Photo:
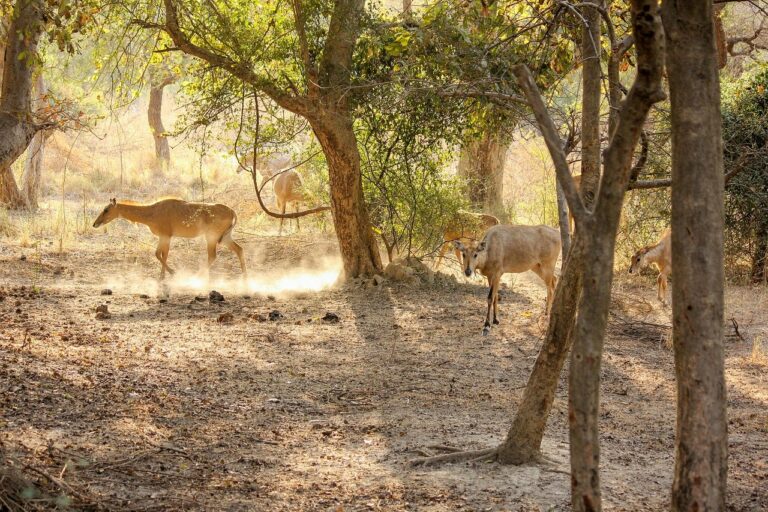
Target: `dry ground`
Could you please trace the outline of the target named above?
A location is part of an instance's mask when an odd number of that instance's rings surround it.
[[[480,336],[486,291],[478,282],[442,280],[431,286],[411,287],[400,285],[290,293],[278,289],[325,282],[334,244],[324,235],[250,238],[245,245],[253,278],[263,293],[235,292],[236,259],[223,251],[214,280],[234,276],[216,286],[227,301],[214,305],[207,300],[207,290],[172,285],[167,297],[154,281],[159,271],[149,235],[128,225],[79,236],[63,254],[56,254],[54,243],[24,248],[12,239],[0,242],[0,420],[3,445],[17,466],[26,465],[26,475],[51,492],[64,487],[79,508],[113,510],[478,510],[568,510],[568,475],[535,467],[503,467],[496,464],[461,464],[415,469],[407,462],[434,443],[479,449],[500,443],[516,408],[543,335],[538,323],[545,292],[533,275],[518,275],[504,292],[500,308],[502,324],[486,338]],[[675,413],[672,351],[664,347],[670,311],[653,304],[652,276],[619,282],[604,363],[602,406],[603,489],[608,510],[661,510],[666,507],[672,478]],[[737,320],[743,339],[730,334],[726,342],[730,429],[729,508],[734,511],[768,510],[768,365],[751,355],[754,340],[768,340],[766,289],[735,287],[728,289],[729,315]],[[545,436],[544,452],[567,469],[566,386],[563,378]],[[202,242],[174,242],[170,255],[171,265],[194,270],[203,256]],[[95,307],[106,304],[112,317],[96,319]],[[327,311],[339,315],[339,323],[321,321]],[[284,318],[259,321],[276,309]],[[114,294],[100,295],[107,286]]]

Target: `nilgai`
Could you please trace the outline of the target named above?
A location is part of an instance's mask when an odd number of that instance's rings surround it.
[[[177,199],[164,199],[151,204],[140,204],[129,201],[118,202],[113,198],[94,222],[93,227],[97,228],[119,218],[146,225],[154,235],[158,236],[159,240],[155,254],[161,265],[161,280],[165,277],[166,271],[172,275],[173,271],[167,263],[171,237],[194,238],[202,235],[206,238],[208,254],[208,269],[210,269],[216,258],[217,244],[225,245],[237,255],[244,276],[247,272],[242,247],[232,239],[232,232],[237,220],[235,212],[230,208],[222,204],[192,203]]]
[[[459,210],[449,221],[443,231],[443,241],[434,269],[437,270],[440,266],[445,254],[451,246],[450,244],[457,241],[465,243],[469,243],[473,241],[478,241],[488,229],[500,223],[499,219],[492,215],[487,214],[470,212]],[[457,249],[454,250],[458,261],[461,262],[461,252]]]
[[[288,203],[294,202],[295,212],[299,212],[299,203],[305,200],[303,181],[301,175],[295,170],[282,170],[291,167],[292,160],[289,155],[282,153],[276,153],[257,158],[255,162],[257,171],[263,176],[263,182],[272,179],[277,211],[281,214],[285,214]],[[241,163],[237,169],[238,173],[245,169],[242,164],[251,165],[254,160],[254,154],[251,150],[241,158]],[[280,218],[279,234],[282,234],[284,219]],[[298,216],[296,220],[297,231],[301,231]]]
[[[666,299],[668,284],[668,277],[671,272],[671,229],[667,229],[657,244],[646,246],[637,251],[632,258],[629,273],[633,273],[638,272],[651,264],[655,264],[659,270],[659,274],[657,278],[657,296],[659,301],[666,304]]]
[[[555,265],[561,250],[561,244],[559,231],[548,226],[499,225],[490,228],[480,243],[471,243],[465,246],[461,241],[454,242],[455,247],[462,252],[464,273],[469,277],[476,270],[487,277],[490,289],[487,302],[488,306],[483,331],[484,336],[489,333],[491,325],[491,309],[493,309],[493,324],[498,324],[498,292],[502,275],[506,273],[520,273],[530,270],[537,274],[547,286],[546,313],[550,310],[556,284]]]

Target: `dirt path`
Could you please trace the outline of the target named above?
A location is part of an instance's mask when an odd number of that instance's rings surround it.
[[[159,270],[146,236],[138,244],[94,236],[81,239],[78,252],[63,255],[0,244],[0,402],[3,445],[11,456],[66,483],[80,495],[80,502],[110,510],[568,510],[568,475],[532,467],[503,467],[495,464],[449,465],[431,469],[409,467],[418,450],[437,443],[477,449],[499,444],[510,421],[541,342],[538,320],[545,292],[533,276],[518,276],[500,302],[501,324],[487,339],[480,335],[486,290],[477,283],[442,281],[422,288],[388,285],[367,289],[290,293],[285,290],[304,282],[322,287],[332,266],[333,243],[310,236],[252,239],[246,244],[252,276],[262,293],[233,292],[238,265],[231,255],[223,254],[216,273],[225,302],[209,303],[207,289],[190,277],[173,284],[167,297],[153,280]],[[602,430],[604,496],[609,510],[662,510],[668,502],[674,458],[674,379],[672,353],[663,346],[669,313],[658,306],[637,309],[654,295],[649,278],[625,284],[618,290],[604,364]],[[752,341],[761,337],[768,346],[767,294],[760,289],[730,288],[728,313],[737,319],[744,340],[729,335],[727,346],[730,430],[729,509],[754,512],[768,509],[768,366],[751,359]],[[566,388],[562,380],[545,440],[545,453],[567,469]],[[171,264],[193,270],[204,255],[198,243],[173,243]],[[95,309],[106,303],[110,318],[96,319]],[[338,324],[320,320],[328,311],[339,316]],[[267,319],[275,309],[283,316],[273,321]]]

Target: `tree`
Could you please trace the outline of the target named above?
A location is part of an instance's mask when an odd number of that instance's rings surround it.
[[[723,342],[724,301],[723,292],[723,197],[724,191],[719,79],[712,3],[704,0],[692,1],[670,0],[663,3],[663,16],[667,39],[667,68],[670,90],[672,125],[672,268],[675,281],[672,296],[675,367],[677,382],[677,421],[675,474],[672,492],[672,511],[712,511],[725,509],[727,466],[727,429]]]
[[[506,217],[503,202],[503,172],[507,154],[511,140],[508,129],[499,127],[495,128],[489,126],[484,128],[480,134],[472,136],[464,142],[458,166],[458,173],[466,180],[468,191],[469,200],[473,207],[492,214],[502,218]]]
[[[728,100],[723,109],[724,163],[728,176],[743,168],[741,173],[730,181],[726,180],[726,255],[733,260],[751,259],[750,275],[753,282],[760,283],[765,281],[768,261],[768,188],[768,174],[766,170],[768,163],[768,105],[764,92],[768,86],[768,71],[762,66],[755,75],[738,83],[732,94],[725,96]]]
[[[349,91],[354,48],[360,32],[363,15],[364,0],[336,0],[330,6],[306,5],[299,0],[291,2],[291,21],[277,20],[275,13],[268,18],[258,17],[264,24],[254,35],[250,26],[238,26],[233,20],[252,19],[249,2],[230,10],[229,18],[212,4],[184,6],[185,19],[180,17],[179,0],[164,0],[165,18],[162,23],[138,21],[142,26],[165,31],[178,49],[232,75],[257,94],[262,94],[284,109],[305,118],[309,123],[321,146],[328,164],[333,218],[346,278],[369,276],[381,270],[382,264],[363,196],[360,168],[360,155],[354,131]],[[291,28],[292,37],[287,47],[276,44],[275,55],[265,55],[263,35],[268,35],[276,24]],[[258,60],[258,56],[287,59],[281,81],[275,80],[270,74],[270,66]],[[209,19],[204,36],[198,33],[194,16]],[[323,12],[331,12],[327,24],[307,18],[312,15],[320,17]],[[246,49],[246,43],[253,43],[252,49]]]
[[[148,107],[147,113],[149,126],[153,136],[155,147],[155,170],[159,172],[169,169],[171,157],[169,144],[166,131],[162,119],[162,109],[164,89],[175,81],[175,76],[166,71],[156,70],[150,78],[150,89]]]
[[[593,204],[600,180],[600,161],[601,157],[600,138],[600,114],[602,69],[601,68],[601,31],[600,22],[601,18],[598,9],[603,9],[602,0],[587,0],[581,8],[581,14],[583,21],[581,46],[582,74],[581,150],[582,149],[580,193],[588,208]]]
[[[39,207],[38,203],[39,193],[42,175],[42,167],[46,140],[53,134],[52,129],[45,129],[37,132],[33,138],[27,150],[27,154],[22,179],[22,191],[28,207],[34,211]],[[36,104],[35,107],[39,108],[45,104],[48,92],[46,83],[42,74],[42,69],[38,69],[35,81]]]
[[[13,163],[25,150],[36,133],[44,127],[33,123],[31,107],[32,73],[37,55],[37,45],[44,28],[43,0],[18,0],[14,7],[9,28],[3,69],[2,88],[0,92],[0,202],[12,208],[21,208],[26,206],[26,201],[18,187],[11,168]]]
[[[600,509],[599,479],[581,479],[583,475],[597,477],[597,440],[596,421],[600,358],[607,320],[613,265],[613,249],[624,193],[629,182],[633,153],[651,105],[665,97],[661,88],[662,34],[656,0],[633,0],[631,9],[637,52],[638,74],[620,112],[616,130],[606,151],[602,184],[592,213],[587,209],[571,177],[562,141],[530,72],[524,65],[515,66],[514,73],[535,115],[554,163],[558,179],[577,224],[577,231],[556,290],[547,334],[528,381],[520,407],[504,442],[499,447],[469,452],[462,452],[414,460],[414,464],[461,460],[468,458],[488,458],[512,465],[539,461],[541,441],[561,371],[572,340],[579,345],[579,351],[571,370],[571,399],[569,415],[576,419],[574,428],[585,434],[571,437],[579,452],[572,452],[574,509],[581,510],[587,505]],[[584,389],[578,391],[573,381],[574,371]],[[576,332],[572,335],[578,305]],[[583,264],[588,253],[591,265]]]

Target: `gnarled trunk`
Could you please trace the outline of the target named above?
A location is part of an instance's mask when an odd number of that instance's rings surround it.
[[[45,144],[47,140],[52,134],[52,130],[42,130],[37,132],[27,150],[27,154],[22,181],[22,189],[27,205],[30,209],[35,210],[39,207],[38,203],[42,172]],[[42,70],[39,69],[35,84],[38,107],[43,103],[47,92],[47,87],[44,79],[42,75]]]
[[[499,130],[485,129],[479,138],[473,139],[466,142],[461,152],[458,168],[459,175],[466,180],[469,199],[474,208],[494,215],[504,220],[505,214],[503,202],[503,172],[510,141],[508,136]]]
[[[724,271],[723,265],[724,191],[719,79],[712,6],[709,0],[688,1],[665,0],[663,4],[664,23],[667,36],[667,65],[671,102],[672,142],[672,270],[673,336],[677,390],[676,464],[672,495],[672,511],[704,511],[725,510],[727,467],[727,426],[723,339],[724,299],[723,293]]]
[[[322,148],[328,165],[331,202],[334,225],[345,272],[347,278],[373,275],[381,270],[382,264],[378,246],[375,240],[363,194],[359,152],[351,118],[336,111],[326,113],[318,119],[311,121],[312,128]]]
[[[0,202],[12,208],[26,207],[26,202],[18,187],[12,172],[11,166],[27,147],[38,128],[33,123],[31,117],[31,85],[32,63],[36,56],[38,40],[43,28],[43,12],[40,0],[18,0],[15,5],[13,14],[9,28],[0,96]]]

